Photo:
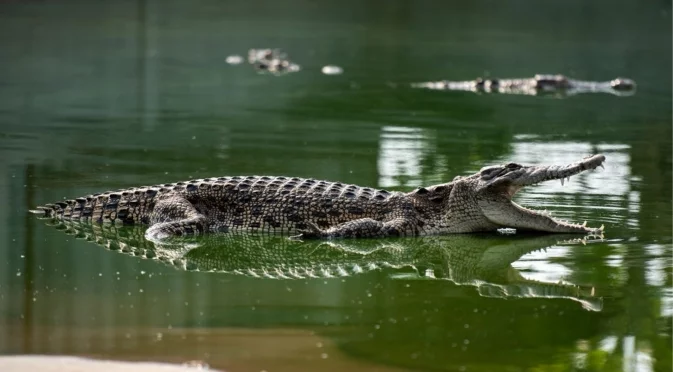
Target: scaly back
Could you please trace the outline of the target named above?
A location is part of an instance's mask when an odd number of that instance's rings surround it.
[[[335,182],[298,178],[263,176],[235,176],[231,177],[210,178],[150,186],[144,186],[90,195],[38,207],[34,212],[50,218],[91,221],[102,223],[129,224],[148,224],[156,202],[162,199],[177,196],[185,199],[209,219],[216,221],[230,221],[233,228],[249,229],[282,230],[305,228],[304,221],[311,221],[323,227],[330,226],[357,218],[370,217],[375,218],[391,212],[390,201],[400,198],[403,194]]]

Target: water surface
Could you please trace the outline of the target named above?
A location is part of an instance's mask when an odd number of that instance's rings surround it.
[[[585,370],[600,371],[671,370],[671,318],[673,314],[671,219],[671,2],[638,3],[606,1],[537,5],[523,0],[500,5],[479,1],[457,6],[420,2],[326,2],[190,2],[146,0],[115,2],[3,3],[0,7],[0,224],[0,350],[3,354],[67,354],[109,359],[171,362],[204,361],[213,367],[231,371],[322,370]],[[606,168],[576,176],[563,186],[558,181],[524,189],[516,198],[523,205],[550,210],[559,217],[606,227],[605,240],[584,245],[532,237],[490,236],[456,243],[450,236],[431,243],[390,240],[402,252],[423,252],[444,246],[482,252],[487,262],[493,252],[523,252],[495,270],[460,277],[455,256],[419,260],[422,265],[384,265],[331,278],[273,279],[242,273],[211,273],[113,251],[50,226],[25,213],[37,204],[113,189],[215,176],[261,174],[309,177],[404,191],[472,173],[487,165],[513,161],[530,164],[567,163],[597,152],[607,155]],[[495,95],[410,89],[409,82],[472,79],[478,76],[523,77],[538,73],[560,73],[583,80],[607,80],[623,75],[638,82],[637,94],[627,97],[598,94],[563,98]],[[260,75],[246,65],[228,66],[226,56],[246,53],[250,47],[281,47],[302,67],[300,72],[283,76]],[[557,296],[502,286],[523,281],[576,286],[574,295]],[[344,68],[342,75],[322,75],[320,68],[331,63]],[[275,252],[275,244],[261,242],[262,252]],[[370,243],[352,243],[360,250],[374,249]],[[251,247],[235,240],[224,247]],[[371,256],[360,255],[358,263],[372,263]]]

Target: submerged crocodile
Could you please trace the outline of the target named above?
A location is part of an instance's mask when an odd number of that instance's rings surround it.
[[[108,249],[141,258],[156,260],[181,270],[213,272],[269,279],[322,279],[350,277],[376,270],[385,270],[393,279],[427,279],[448,280],[458,285],[475,287],[480,296],[495,298],[559,298],[577,301],[587,310],[598,311],[602,310],[602,298],[596,296],[594,287],[561,282],[546,282],[527,279],[510,264],[527,254],[555,245],[587,244],[586,238],[567,240],[558,235],[518,236],[501,236],[489,234],[459,235],[413,239],[397,239],[358,241],[358,245],[344,241],[318,241],[300,242],[262,234],[211,234],[191,240],[174,240],[170,242],[154,242],[143,238],[144,229],[140,226],[120,227],[109,225],[90,224],[74,221],[57,221],[56,226],[69,234],[95,243]]]
[[[493,231],[503,228],[559,233],[601,234],[604,227],[594,228],[554,219],[548,213],[535,211],[520,206],[511,199],[522,187],[550,180],[562,180],[602,165],[605,159],[604,155],[594,155],[577,162],[562,166],[526,166],[514,163],[485,167],[473,175],[455,178],[452,182],[419,188],[407,193],[386,191],[340,183],[288,177],[242,176],[200,179],[184,182],[117,190],[44,205],[30,212],[49,218],[65,220],[82,220],[123,225],[151,225],[146,233],[148,238],[158,240],[174,236],[199,235],[208,232],[254,232],[285,235],[300,234],[304,238],[347,238],[432,235]]]
[[[532,95],[573,95],[583,93],[607,93],[619,96],[633,95],[637,86],[633,80],[625,78],[616,78],[610,81],[601,82],[577,80],[571,79],[563,75],[546,75],[538,74],[531,78],[505,79],[488,79],[478,78],[472,81],[444,81],[412,83],[411,87],[438,90],[463,91],[509,94]]]
[[[256,70],[260,72],[267,72],[276,75],[281,75],[286,73],[297,72],[302,68],[298,64],[291,62],[288,58],[287,54],[279,49],[250,49],[248,52],[248,60],[249,64],[253,65]]]

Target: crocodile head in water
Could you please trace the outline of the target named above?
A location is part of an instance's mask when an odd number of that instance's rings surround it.
[[[605,160],[604,155],[593,155],[575,163],[559,166],[550,165],[542,166],[527,166],[515,163],[484,167],[477,173],[471,176],[456,179],[452,183],[451,198],[461,211],[454,210],[449,212],[448,217],[450,219],[459,212],[471,215],[463,220],[473,221],[473,226],[466,226],[465,231],[474,230],[487,230],[491,228],[514,228],[518,230],[528,230],[561,233],[578,233],[601,234],[604,227],[596,228],[588,227],[584,224],[577,224],[559,220],[553,218],[546,212],[532,210],[521,206],[514,202],[512,198],[517,192],[525,186],[532,185],[551,180],[559,180],[563,183],[569,177],[602,165]],[[465,199],[464,195],[469,189],[474,197]]]
[[[624,78],[617,78],[611,81],[610,80],[610,84],[611,88],[617,91],[631,91],[635,90],[636,85],[634,81],[630,79]]]

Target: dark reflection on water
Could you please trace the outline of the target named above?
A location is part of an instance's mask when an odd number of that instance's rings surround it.
[[[104,358],[183,362],[194,358],[228,370],[421,370],[671,370],[671,318],[673,314],[671,222],[671,3],[611,1],[536,4],[520,1],[496,4],[477,1],[457,7],[450,3],[380,2],[194,2],[140,0],[120,2],[3,2],[0,11],[0,235],[0,353],[89,355]],[[118,188],[224,175],[261,174],[309,177],[401,190],[447,181],[490,164],[513,161],[528,164],[569,163],[594,152],[607,155],[606,169],[575,176],[567,184],[548,183],[522,190],[516,200],[524,206],[549,209],[557,217],[606,225],[606,240],[585,245],[558,243],[559,237],[470,236],[303,245],[260,238],[219,243],[197,241],[182,247],[153,247],[155,253],[189,265],[260,275],[288,275],[293,264],[327,276],[322,261],[345,269],[328,272],[337,277],[278,280],[234,274],[178,270],[158,262],[112,252],[67,235],[25,214],[37,204]],[[627,75],[639,84],[634,96],[580,95],[560,99],[411,89],[410,82],[529,76],[539,73],[559,73],[575,79],[600,81]],[[224,62],[227,56],[266,46],[285,49],[303,69],[278,78]],[[119,243],[148,244],[132,230],[110,231],[98,228],[85,233]],[[319,69],[328,63],[344,67],[342,75],[324,76]]]

